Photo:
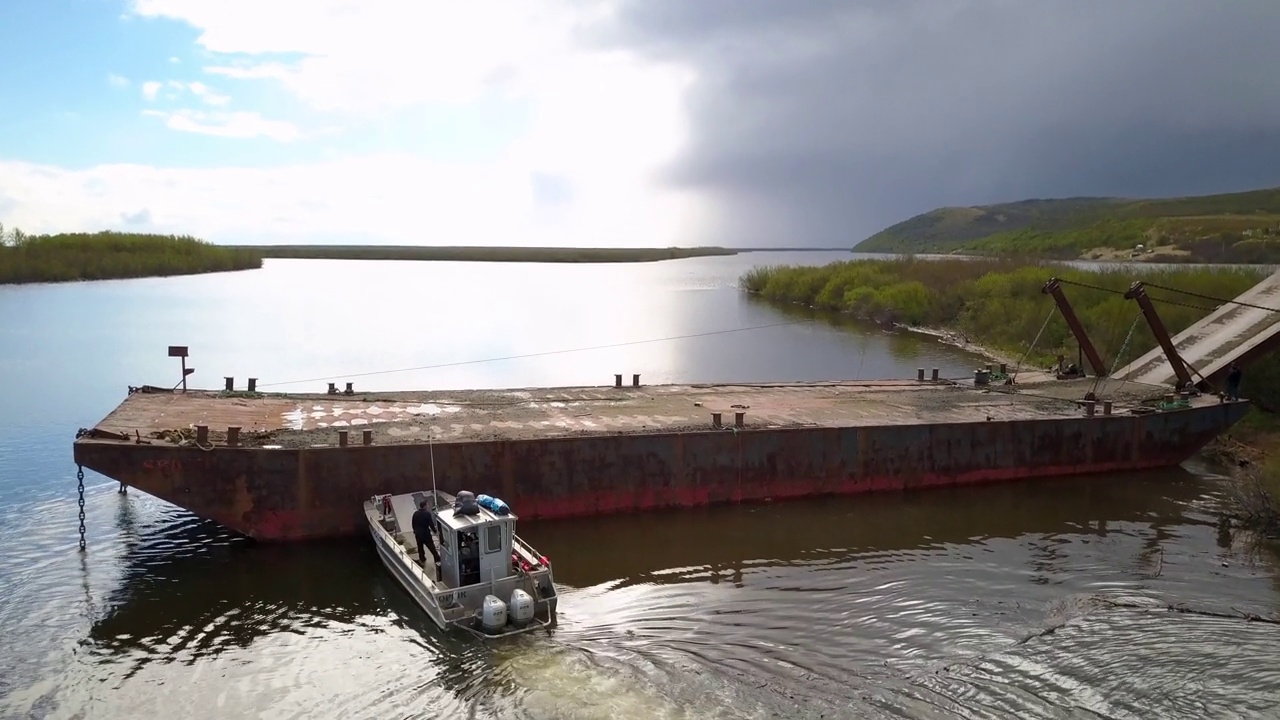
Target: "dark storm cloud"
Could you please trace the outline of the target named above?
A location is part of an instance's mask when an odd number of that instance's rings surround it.
[[[937,206],[1073,195],[1153,196],[1239,190],[1280,183],[1280,2],[1273,0],[624,0],[608,24],[592,28],[589,41],[692,67],[698,77],[685,100],[691,135],[688,152],[667,172],[666,181],[703,191],[717,203],[722,242],[738,244],[850,245],[887,225]]]

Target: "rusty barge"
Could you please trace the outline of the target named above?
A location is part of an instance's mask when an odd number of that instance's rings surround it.
[[[139,389],[73,444],[76,463],[260,540],[293,540],[358,535],[366,531],[360,504],[373,494],[413,492],[427,482],[432,454],[440,488],[499,494],[526,520],[832,494],[843,494],[1146,469],[1178,465],[1244,416],[1249,403],[1188,394],[1171,408],[1077,400],[1088,381],[1043,383],[1040,393],[930,379],[909,381],[595,387],[306,395]]]
[[[832,494],[848,494],[1151,469],[1179,465],[1245,416],[1250,404],[1229,394],[1211,393],[1210,380],[1184,360],[1201,342],[1214,345],[1218,365],[1264,351],[1280,333],[1280,319],[1232,319],[1259,306],[1242,300],[1171,339],[1140,282],[1123,295],[1138,302],[1177,380],[1176,386],[1130,381],[1128,368],[1113,380],[1064,296],[1061,281],[1052,278],[1044,287],[1069,325],[1094,375],[1033,372],[993,384],[988,370],[962,382],[918,374],[905,381],[686,385],[624,386],[619,374],[612,386],[372,393],[330,388],[323,394],[266,394],[235,390],[229,377],[224,391],[186,391],[186,347],[169,348],[183,363],[183,389],[132,388],[124,402],[93,428],[82,429],[73,445],[76,463],[260,540],[295,540],[358,535],[366,531],[360,505],[372,495],[409,493],[423,488],[433,465],[441,490],[498,494],[524,519],[543,519]],[[1250,292],[1280,286],[1279,272]]]

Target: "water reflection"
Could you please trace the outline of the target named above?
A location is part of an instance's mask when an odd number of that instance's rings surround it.
[[[1184,506],[1204,493],[1203,484],[1188,471],[1178,468],[1142,474],[1075,478],[963,488],[946,488],[915,493],[879,493],[853,497],[812,499],[734,507],[718,507],[645,514],[524,523],[521,532],[552,558],[559,579],[583,586],[616,580],[617,585],[728,580],[740,585],[742,573],[761,565],[816,565],[865,553],[899,553],[1031,536],[1032,564],[1046,577],[1058,576],[1062,538],[1087,533],[1106,539],[1108,525],[1143,523],[1153,529],[1145,545],[1156,548],[1170,539],[1166,526],[1188,524]],[[637,537],[644,537],[644,552],[634,551]]]
[[[363,632],[393,635],[424,652],[422,669],[432,669],[431,687],[451,693],[458,702],[468,702],[479,692],[493,692],[482,680],[494,671],[485,649],[455,634],[442,634],[383,570],[369,544],[355,540],[288,545],[258,544],[224,532],[211,523],[183,517],[143,539],[134,538],[118,561],[123,568],[121,582],[105,599],[106,610],[90,625],[88,655],[99,667],[98,674],[120,688],[153,664],[195,667],[217,662],[221,656],[243,657],[269,639],[292,635],[311,640],[342,637]],[[128,524],[129,511],[122,509],[122,519]]]
[[[981,355],[941,343],[932,336],[900,329],[892,329],[842,313],[812,308],[797,304],[776,306],[756,296],[743,296],[743,302],[768,309],[790,318],[815,322],[824,334],[834,334],[840,339],[845,361],[843,365],[845,372],[831,377],[841,379],[880,379],[913,377],[917,367],[939,367],[943,377],[965,377],[981,359]],[[859,370],[855,375],[849,375],[847,370],[856,364]]]

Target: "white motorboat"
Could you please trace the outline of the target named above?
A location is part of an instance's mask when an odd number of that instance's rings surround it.
[[[440,628],[459,627],[481,637],[502,637],[554,626],[557,597],[549,560],[515,535],[516,517],[500,500],[463,491],[456,496],[434,490],[409,493],[375,495],[363,505],[381,561]],[[441,559],[438,569],[430,552],[426,553],[426,567],[419,563],[411,517],[425,499],[433,510],[439,539],[436,543]]]

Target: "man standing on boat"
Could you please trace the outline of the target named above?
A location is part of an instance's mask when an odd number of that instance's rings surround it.
[[[442,561],[432,535],[436,528],[436,521],[427,501],[423,500],[412,517],[412,528],[416,539],[419,561],[425,568],[425,558],[424,547],[429,550],[437,566]]]

